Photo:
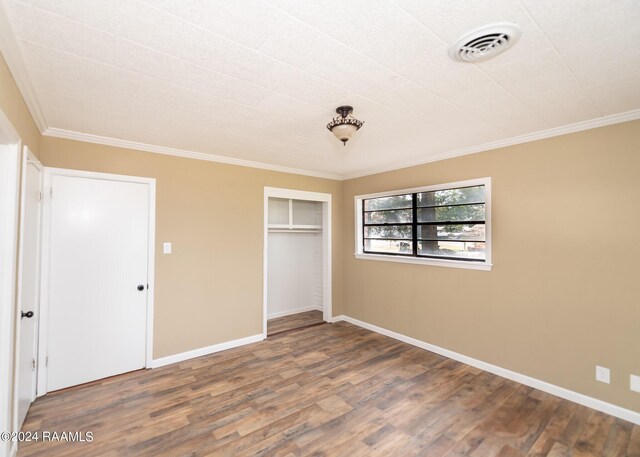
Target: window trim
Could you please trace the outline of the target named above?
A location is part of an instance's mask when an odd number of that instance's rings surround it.
[[[355,249],[354,258],[362,260],[373,260],[447,267],[489,271],[493,266],[492,262],[491,209],[491,177],[485,177],[476,179],[439,184],[406,189],[402,189],[354,196],[355,220]],[[463,187],[484,185],[485,189],[485,261],[475,261],[447,259],[441,259],[430,257],[418,257],[403,255],[372,253],[363,253],[363,201],[367,199],[424,192]]]

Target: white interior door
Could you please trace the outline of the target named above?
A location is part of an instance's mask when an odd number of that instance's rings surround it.
[[[28,410],[36,395],[37,325],[39,314],[39,270],[41,219],[41,182],[42,168],[40,164],[34,161],[25,148],[26,161],[23,176],[24,181],[23,185],[22,200],[20,262],[20,282],[19,298],[18,323],[17,327],[19,335],[17,366],[18,406],[18,429],[22,426]]]
[[[19,198],[19,186],[20,154],[21,146],[19,137],[0,108],[0,432],[15,432],[17,421],[14,414],[15,387],[14,380],[15,349],[14,340],[17,267]],[[0,439],[0,456],[9,455],[15,447],[15,443]]]
[[[145,367],[147,290],[148,285],[149,201],[149,184],[53,174],[51,178],[48,284],[48,320],[47,345],[48,351],[47,390],[52,391]]]

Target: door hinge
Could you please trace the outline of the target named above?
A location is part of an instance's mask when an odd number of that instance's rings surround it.
[[[42,191],[38,191],[37,201],[42,203],[43,197]]]
[[[49,190],[50,198],[52,198],[53,193],[53,189],[51,186]]]
[[[45,358],[45,366],[49,367],[48,366],[48,363],[49,359],[48,354]]]
[[[35,371],[36,367],[36,363],[35,359],[32,359],[32,371]]]

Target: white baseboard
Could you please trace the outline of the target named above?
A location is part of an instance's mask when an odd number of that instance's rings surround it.
[[[307,307],[297,308],[296,309],[279,312],[267,314],[267,319],[272,319],[291,315],[315,310],[319,311],[323,311],[322,306],[311,306]]]
[[[345,321],[358,326],[432,352],[508,379],[565,399],[594,409],[628,421],[640,426],[640,412],[633,411],[565,388],[479,360],[402,334],[343,315],[333,317],[332,322]]]
[[[261,341],[265,338],[261,334],[251,336],[217,344],[210,346],[197,349],[156,359],[153,360],[150,368],[156,368],[202,356],[241,346]]]

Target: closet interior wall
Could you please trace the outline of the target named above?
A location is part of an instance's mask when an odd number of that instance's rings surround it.
[[[322,202],[276,198],[269,198],[268,229],[268,275],[267,318],[271,319],[313,310],[323,311],[323,267]]]

